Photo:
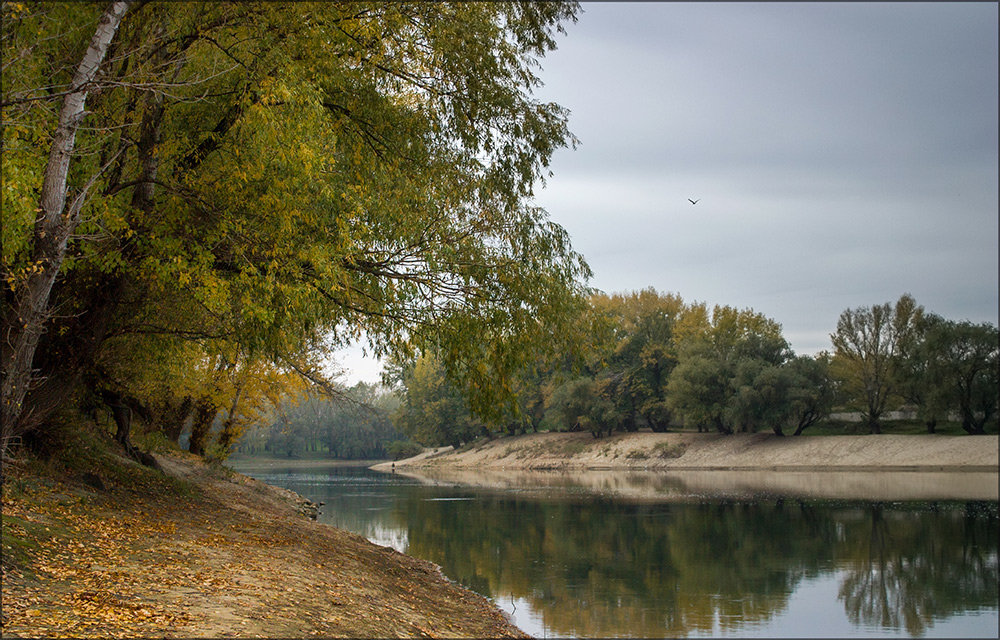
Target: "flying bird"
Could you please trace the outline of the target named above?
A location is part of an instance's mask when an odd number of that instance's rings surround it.
[[[697,199],[693,200],[689,198],[689,202],[693,205],[698,204],[696,203],[700,201],[700,199]]]

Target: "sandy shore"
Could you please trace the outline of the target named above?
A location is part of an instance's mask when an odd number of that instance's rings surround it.
[[[402,473],[429,482],[459,483],[498,488],[525,487],[567,488],[637,500],[686,500],[700,495],[750,497],[770,494],[801,497],[888,500],[998,500],[998,436],[953,436],[911,435],[778,437],[768,434],[732,435],[684,433],[631,433],[597,440],[583,433],[544,433],[484,441],[455,453],[450,447],[429,450],[411,459],[375,465],[372,469]]]
[[[443,467],[489,469],[636,469],[678,470],[682,469],[745,470],[755,469],[904,471],[910,470],[961,471],[998,471],[998,436],[879,435],[778,437],[771,434],[739,434],[726,436],[716,434],[636,432],[595,439],[589,433],[542,433],[480,441],[457,452],[444,448],[428,451],[416,457],[396,462],[396,468]],[[392,464],[382,462],[372,468],[387,470]]]

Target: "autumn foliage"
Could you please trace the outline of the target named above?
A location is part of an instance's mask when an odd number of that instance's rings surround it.
[[[173,2],[67,3],[3,3],[3,228],[3,450],[19,436],[34,438],[61,405],[102,406],[115,416],[120,441],[127,445],[132,417],[175,438],[181,424],[191,425],[196,452],[209,450],[198,434],[214,421],[226,421],[218,447],[223,455],[245,424],[279,395],[296,395],[307,385],[334,391],[324,367],[333,348],[361,340],[377,355],[405,355],[436,344],[452,377],[463,382],[471,403],[485,413],[512,402],[508,380],[516,364],[553,344],[552,337],[580,303],[588,268],[561,230],[530,199],[556,149],[574,143],[563,107],[534,99],[538,59],[555,46],[554,34],[575,16],[573,3],[177,3]],[[48,156],[66,160],[65,190],[53,191],[45,180]],[[51,244],[53,229],[66,236],[64,243]]]

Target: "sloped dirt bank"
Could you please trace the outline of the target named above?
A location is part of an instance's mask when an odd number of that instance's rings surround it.
[[[436,565],[372,544],[358,535],[308,520],[302,513],[302,500],[292,493],[219,468],[210,468],[196,458],[180,454],[156,456],[169,478],[141,468],[102,479],[99,488],[67,478],[49,478],[9,469],[4,487],[3,637],[524,637],[491,602],[448,581]]]

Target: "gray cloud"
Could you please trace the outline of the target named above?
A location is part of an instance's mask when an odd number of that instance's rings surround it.
[[[997,322],[997,100],[997,6],[993,4],[875,4],[585,3],[580,20],[544,62],[542,99],[557,101],[572,110],[571,129],[583,140],[579,149],[556,154],[553,177],[536,199],[566,228],[595,270],[595,286],[612,292],[651,286],[712,304],[747,305],[780,321],[797,351],[812,352],[829,346],[828,335],[842,309],[890,301],[909,291],[928,309],[952,318]],[[685,199],[703,198],[694,208]]]

